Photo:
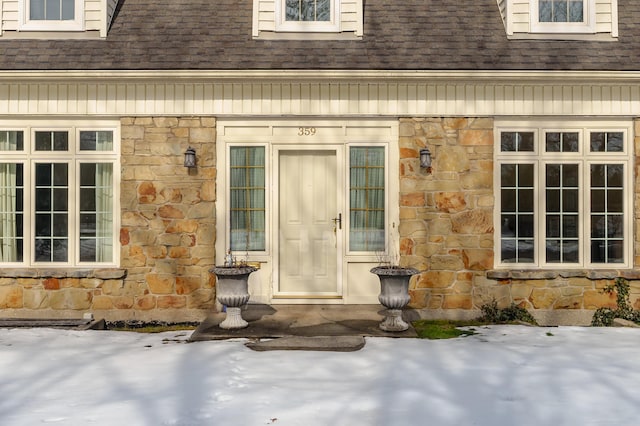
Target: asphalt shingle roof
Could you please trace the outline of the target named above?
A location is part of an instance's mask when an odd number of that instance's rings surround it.
[[[640,69],[640,0],[619,0],[619,41],[588,41],[508,40],[495,0],[474,0],[454,2],[435,0],[369,0],[365,1],[364,38],[360,40],[313,41],[309,40],[253,40],[251,36],[252,26],[252,2],[248,0],[122,0],[106,40],[12,40],[0,38],[0,70],[236,70],[294,69],[415,70],[595,70],[628,71]]]

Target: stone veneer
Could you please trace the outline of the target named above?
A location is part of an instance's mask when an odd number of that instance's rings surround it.
[[[121,268],[92,270],[64,269],[0,269],[0,308],[5,316],[40,318],[82,317],[84,312],[93,312],[97,318],[179,321],[200,320],[214,305],[213,280],[208,270],[214,263],[215,219],[215,155],[216,119],[207,117],[126,117],[121,119],[121,227],[120,231],[121,255]],[[184,152],[188,146],[195,148],[197,155],[197,169],[188,169],[183,166]]]
[[[577,271],[494,271],[493,182],[493,120],[489,118],[407,118],[400,120],[400,247],[402,264],[415,267],[424,271],[412,280],[410,306],[419,309],[428,317],[470,317],[478,315],[481,306],[495,299],[502,308],[513,303],[531,310],[541,323],[587,323],[594,309],[605,306],[615,307],[615,296],[602,293],[604,286],[611,283],[619,276],[629,279],[632,304],[640,310],[640,270]],[[419,168],[419,149],[428,146],[434,158],[431,172]],[[640,254],[638,224],[640,213],[636,207],[634,216],[636,224],[635,243],[635,266],[639,264]],[[635,205],[640,201],[640,182],[636,172],[636,188]],[[640,137],[635,137],[635,153],[640,152]],[[635,134],[640,135],[640,123],[635,121]]]
[[[214,307],[213,280],[208,271],[214,264],[216,177],[215,153],[216,121],[214,117],[145,117],[145,118],[121,118],[122,152],[122,170],[121,199],[122,221],[120,233],[121,250],[121,267],[127,270],[127,276],[119,286],[104,288],[94,296],[93,311],[105,311],[106,318],[111,310],[130,310],[136,317],[183,321],[202,318],[208,310]],[[189,146],[195,149],[197,156],[197,167],[189,170],[183,166],[184,152]]]

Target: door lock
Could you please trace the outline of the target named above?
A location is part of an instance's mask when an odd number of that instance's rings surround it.
[[[341,213],[339,213],[337,218],[332,218],[332,220],[334,223],[334,225],[337,225],[338,229],[342,229],[341,224],[342,222]]]

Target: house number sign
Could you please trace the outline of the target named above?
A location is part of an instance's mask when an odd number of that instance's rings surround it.
[[[316,134],[316,128],[314,127],[299,127],[298,130],[298,136],[312,136]]]

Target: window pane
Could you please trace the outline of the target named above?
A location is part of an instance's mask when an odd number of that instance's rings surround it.
[[[45,20],[45,0],[30,0],[30,20]]]
[[[530,263],[534,261],[534,199],[533,195],[534,169],[532,164],[502,164],[501,169],[501,206],[502,210],[501,221],[501,261],[507,263],[526,262]]]
[[[45,0],[45,14],[47,20],[61,20],[61,7],[60,0]]]
[[[0,151],[24,151],[23,138],[23,132],[19,131],[0,131]]]
[[[547,175],[545,195],[546,205],[546,261],[552,263],[560,262],[567,263],[574,263],[579,261],[579,181],[579,164],[547,164],[546,169]]]
[[[80,151],[113,151],[113,131],[80,131]]]
[[[61,9],[61,16],[63,20],[73,20],[74,18],[75,13],[74,12],[75,0],[62,0]]]
[[[569,3],[569,17],[568,22],[584,22],[583,11],[583,0],[570,0]]]
[[[80,258],[81,262],[108,262],[113,261],[113,165],[109,163],[81,163],[80,168],[80,206],[79,241]]]
[[[68,262],[68,213],[67,209],[68,203],[68,165],[64,163],[37,163],[36,168],[35,185],[36,199],[35,224],[35,257],[37,261],[46,262]]]
[[[567,0],[553,0],[553,22],[567,22]]]
[[[556,132],[548,132],[545,136],[545,146],[546,152],[579,152],[579,134],[575,132],[568,132],[564,133]]]
[[[590,168],[591,174],[591,263],[624,263],[624,222],[623,217],[624,211],[624,191],[622,187],[624,180],[624,167],[620,164],[592,164]]]
[[[37,131],[35,134],[35,151],[68,151],[68,133],[65,131],[53,131],[49,132]]]
[[[349,247],[351,251],[383,251],[385,247],[385,192],[384,147],[351,147],[349,152],[350,158],[350,203],[350,214]]]
[[[24,235],[23,233],[24,215],[23,207],[24,203],[23,196],[24,196],[23,165],[14,163],[0,163],[0,262],[23,262]]]
[[[285,17],[286,21],[304,21],[308,22],[321,21],[330,21],[330,14],[331,0],[286,0],[286,10]]]
[[[590,135],[590,144],[591,152],[624,152],[624,136],[622,132],[592,132]]]
[[[73,20],[75,15],[74,9],[75,7],[75,0],[29,0],[30,20]]]
[[[230,194],[231,202],[230,211],[231,233],[231,250],[240,251],[261,251],[266,249],[266,240],[265,236],[266,224],[265,217],[266,211],[265,188],[265,147],[230,147]]]

